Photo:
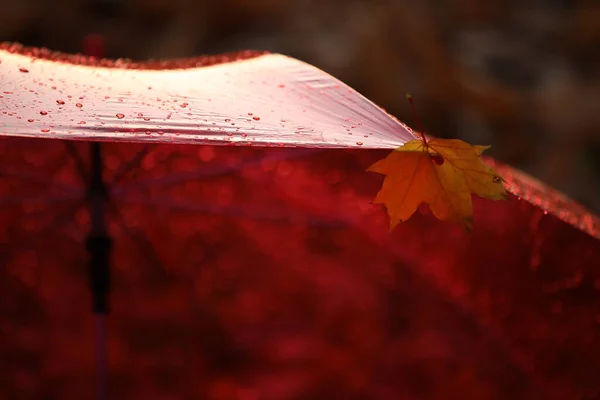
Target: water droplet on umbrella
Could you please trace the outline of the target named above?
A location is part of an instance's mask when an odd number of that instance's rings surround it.
[[[357,142],[355,143],[359,146],[362,146],[364,144],[361,142]]]
[[[116,116],[118,119],[122,119],[126,116],[125,115],[121,113],[117,113]]]
[[[34,119],[28,119],[28,122],[34,122]]]
[[[29,71],[28,69],[24,68],[19,68],[19,71],[23,73],[28,73]]]
[[[253,120],[257,120],[256,121],[260,120],[260,117],[255,116],[254,115]]]
[[[40,111],[40,114],[42,115],[46,115],[49,114],[45,111]]]
[[[181,106],[179,107],[184,108],[188,106],[188,103],[183,103],[179,105]]]
[[[49,129],[41,129],[41,132],[46,133],[50,131]]]
[[[60,105],[64,105],[66,103],[62,100],[56,100],[56,103]]]
[[[76,103],[76,107],[80,108],[84,106],[80,103]]]

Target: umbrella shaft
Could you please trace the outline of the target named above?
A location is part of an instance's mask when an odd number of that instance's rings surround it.
[[[91,228],[87,242],[87,248],[90,259],[90,271],[89,280],[91,292],[93,299],[93,312],[97,314],[107,314],[109,310],[108,303],[108,296],[110,288],[110,268],[109,264],[110,252],[112,245],[112,240],[107,234],[105,218],[106,194],[106,188],[103,179],[102,172],[103,168],[102,159],[102,151],[100,143],[92,142],[90,146],[91,171],[88,189],[89,204],[89,208],[91,220]]]
[[[90,146],[91,169],[90,180],[88,188],[90,212],[92,225],[91,234],[95,236],[106,236],[105,215],[106,187],[103,178],[103,173],[102,151],[100,143],[92,142]]]

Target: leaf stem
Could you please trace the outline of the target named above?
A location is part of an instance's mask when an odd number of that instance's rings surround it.
[[[416,108],[414,104],[412,95],[408,93],[407,92],[406,97],[410,104],[417,127],[419,129],[418,133],[419,133],[423,142],[424,147],[427,148],[428,146],[427,141],[423,132],[424,132],[423,126],[421,123],[417,113]]]

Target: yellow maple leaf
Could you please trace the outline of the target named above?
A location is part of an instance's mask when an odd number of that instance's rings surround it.
[[[492,200],[506,199],[507,195],[502,180],[494,170],[482,162],[480,156],[489,147],[472,145],[457,139],[428,139],[422,138],[408,142],[392,152],[384,159],[372,165],[367,170],[385,175],[383,185],[373,202],[386,205],[390,220],[390,231],[400,222],[408,220],[422,203],[428,204],[431,211],[438,219],[459,223],[469,231],[473,225],[473,217],[472,194]]]

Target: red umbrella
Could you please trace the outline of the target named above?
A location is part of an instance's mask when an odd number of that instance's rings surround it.
[[[343,83],[307,64],[279,55],[243,54],[147,64],[98,60],[6,45],[0,54],[3,110],[0,126],[3,138],[0,168],[0,200],[3,324],[6,380],[1,387],[7,398],[87,398],[94,357],[85,350],[91,327],[86,324],[85,288],[81,283],[89,251],[98,301],[106,286],[108,243],[113,278],[111,332],[108,342],[112,398],[212,398],[216,399],[351,398],[589,398],[598,394],[599,325],[600,252],[598,218],[546,186],[506,166],[496,165],[515,196],[508,202],[475,201],[475,227],[472,233],[419,214],[389,235],[387,218],[381,209],[370,204],[382,179],[363,170],[389,150],[413,138],[411,131]],[[112,142],[88,146],[87,140]],[[236,144],[236,148],[206,144]],[[100,301],[94,311],[105,311]]]

